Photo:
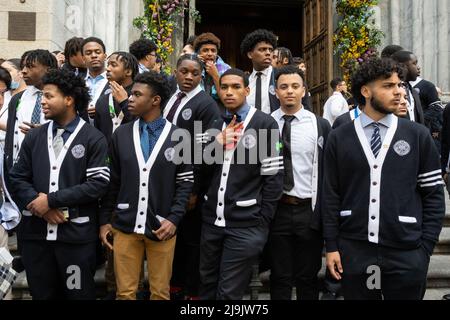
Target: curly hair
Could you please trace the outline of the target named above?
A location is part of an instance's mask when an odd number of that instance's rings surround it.
[[[374,81],[381,79],[386,79],[390,77],[395,73],[399,74],[400,79],[404,80],[404,68],[391,59],[372,58],[368,61],[360,66],[354,73],[351,79],[352,87],[351,89],[353,97],[356,99],[359,105],[365,105],[366,103],[365,97],[361,93],[361,88],[366,85]]]
[[[293,65],[287,65],[277,69],[275,74],[275,78],[276,84],[282,75],[286,75],[297,74],[302,78],[304,84],[305,82],[305,76],[302,70],[300,70],[297,66]]]
[[[139,73],[139,63],[135,57],[135,56],[127,52],[119,51],[116,52],[112,53],[109,57],[109,58],[114,55],[118,56],[117,57],[117,60],[121,62],[124,66],[124,70],[129,70],[133,72],[131,76],[134,80],[135,76]]]
[[[25,59],[25,66],[29,68],[31,68],[36,62],[51,69],[57,69],[58,65],[57,61],[55,57],[51,52],[47,50],[37,49],[38,50],[33,50],[29,52]]]
[[[281,62],[282,61],[285,59],[287,59],[288,60],[287,65],[293,65],[294,63],[294,62],[291,50],[285,47],[277,47],[279,48],[274,49],[278,51],[278,58]]]
[[[164,106],[171,96],[171,89],[170,84],[166,76],[162,74],[158,73],[154,71],[145,72],[137,75],[134,81],[136,83],[140,83],[145,84],[151,88],[154,95],[157,95],[161,97],[161,109]]]
[[[244,55],[251,51],[255,48],[258,43],[262,42],[266,42],[270,44],[275,48],[277,47],[277,37],[273,32],[263,29],[260,29],[256,30],[251,33],[247,34],[241,44],[241,53]]]
[[[217,46],[217,50],[220,50],[221,42],[219,38],[212,33],[208,32],[209,33],[204,33],[197,36],[193,44],[193,45],[195,52],[199,52],[199,51],[203,45],[210,44]]]
[[[80,37],[74,37],[70,39],[65,43],[64,54],[67,60],[71,57],[76,56],[78,53],[82,53],[82,51],[84,39]]]
[[[67,70],[51,70],[44,76],[43,81],[43,85],[55,85],[62,92],[64,96],[69,96],[73,98],[75,102],[75,109],[79,114],[86,110],[88,106],[91,99],[85,80],[71,72]]]
[[[139,39],[131,44],[129,48],[129,52],[136,57],[137,60],[140,61],[153,52],[157,50],[157,46],[156,45],[152,40],[148,39]]]

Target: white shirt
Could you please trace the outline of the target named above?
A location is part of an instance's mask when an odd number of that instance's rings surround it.
[[[4,95],[4,102],[2,107],[0,111],[0,123],[4,125],[6,128],[8,117],[8,111],[9,103],[12,97],[11,92],[12,91],[6,91]],[[6,132],[1,130],[0,130],[0,143],[4,149],[4,147]]]
[[[410,100],[411,103],[407,102],[407,108],[409,113],[409,117],[411,121],[415,122],[416,121],[415,116],[415,102],[414,97],[410,89],[409,91],[408,89],[408,93]],[[411,89],[413,90],[415,89]]]
[[[85,79],[86,80],[86,84],[89,89],[91,98],[92,99],[90,103],[91,106],[95,106],[95,105],[108,81],[106,75],[106,71],[95,78],[92,77],[88,70],[88,72]]]
[[[20,150],[21,145],[25,137],[25,136],[18,127],[24,123],[22,122],[31,122],[32,116],[38,95],[39,92],[42,92],[34,86],[28,86],[21,97],[20,102],[17,109],[15,126],[14,139],[13,158],[14,162],[16,161]],[[41,111],[41,118],[40,123],[42,124],[46,123],[45,117]]]
[[[295,117],[291,124],[291,149],[293,170],[295,186],[293,190],[283,193],[302,199],[308,199],[313,197],[313,183],[314,159],[317,142],[317,131],[313,123],[316,119],[309,112],[303,108],[294,115]],[[280,130],[281,135],[282,133],[285,121],[283,117],[285,114],[280,108],[273,113],[272,116],[278,123]]]
[[[349,112],[349,107],[347,102],[343,96],[340,92],[334,92],[332,96],[327,100],[324,106],[324,111],[323,118],[329,121],[331,125],[332,126],[337,118],[341,115],[346,113]]]
[[[202,89],[201,85],[198,85],[195,89],[186,94],[186,95],[182,100],[174,116],[173,120],[173,124],[177,126],[177,123],[180,112],[189,101],[202,91]],[[163,113],[163,117],[166,119],[172,107],[177,99],[177,95],[182,91],[178,88],[174,95],[171,97],[166,106]]]
[[[270,87],[270,82],[272,75],[273,67],[271,66],[260,72],[262,73],[261,78],[261,93],[262,97],[261,103],[262,103],[261,107],[261,111],[269,115],[271,112],[269,93]],[[256,85],[257,77],[256,75],[258,71],[254,70],[253,71],[249,78],[250,93],[247,98],[247,102],[251,107],[255,107],[256,89]]]

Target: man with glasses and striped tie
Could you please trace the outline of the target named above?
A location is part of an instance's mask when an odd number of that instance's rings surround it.
[[[362,115],[352,123],[346,124],[331,132],[325,152],[325,170],[322,211],[327,253],[327,267],[334,278],[342,281],[344,299],[349,300],[355,299],[418,300],[423,299],[426,287],[426,279],[429,262],[440,233],[445,212],[445,204],[439,156],[429,133],[425,127],[405,119],[397,118],[394,114],[401,102],[403,69],[391,60],[373,59],[360,67],[352,76],[352,92],[360,105],[365,105]]]

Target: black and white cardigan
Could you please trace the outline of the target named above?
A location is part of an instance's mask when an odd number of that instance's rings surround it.
[[[58,241],[72,243],[84,243],[98,240],[98,199],[106,193],[110,177],[107,163],[108,153],[107,142],[103,135],[96,129],[81,119],[78,126],[66,142],[58,158],[56,158],[52,147],[53,135],[53,121],[29,132],[22,145],[17,164],[12,169],[10,173],[10,190],[16,203],[23,214],[20,226],[19,238],[26,240],[37,240]],[[60,209],[67,208],[69,215],[69,222],[59,225],[48,224],[44,219],[34,216],[25,209],[40,193],[48,194],[49,207],[53,209]]]
[[[338,238],[366,241],[386,246],[403,249],[412,249],[423,245],[430,255],[439,236],[445,211],[445,204],[439,157],[429,133],[425,127],[407,120],[393,117],[393,124],[388,130],[379,156],[375,159],[359,118],[352,123],[346,124],[333,131],[329,136],[325,156],[325,173],[322,211],[324,224],[324,235],[328,252],[338,251]]]
[[[209,187],[205,198],[205,202],[202,209],[203,222],[217,226],[235,228],[263,225],[269,225],[276,211],[278,201],[281,197],[283,190],[283,158],[280,154],[279,141],[280,136],[278,123],[270,116],[251,107],[244,124],[243,136],[239,141],[236,149],[223,151],[223,163],[205,164],[201,170],[202,180]],[[224,148],[213,138],[211,143],[205,147],[204,156],[212,154],[216,151]],[[262,145],[268,145],[268,154],[259,156],[251,161],[250,153]],[[226,126],[223,120],[216,120],[212,127],[218,132],[224,130]],[[238,158],[245,159],[245,163],[241,164],[237,162]],[[262,134],[266,129],[269,134]],[[216,137],[215,133],[209,136]]]
[[[177,226],[186,212],[186,205],[194,183],[194,174],[191,164],[176,164],[176,147],[179,141],[172,141],[172,135],[177,128],[167,121],[165,126],[147,162],[145,162],[140,143],[139,119],[134,122],[123,125],[117,129],[113,135],[110,148],[111,160],[111,182],[108,193],[102,200],[100,220],[100,225],[112,223],[113,227],[127,234],[135,233],[144,235],[150,239],[157,240],[152,231],[159,229],[162,219],[167,219]]]

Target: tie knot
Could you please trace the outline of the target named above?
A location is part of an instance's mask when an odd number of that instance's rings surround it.
[[[178,99],[182,99],[187,96],[186,95],[184,92],[179,92],[177,96]]]
[[[261,72],[257,72],[256,75],[258,77],[260,77],[264,74]]]
[[[379,130],[379,123],[375,122],[372,124],[375,130]]]
[[[56,132],[56,136],[54,137],[61,137],[65,131],[65,129],[63,128],[57,128]]]
[[[285,121],[286,122],[287,122],[291,123],[295,118],[295,116],[289,115],[284,115],[283,117]]]

